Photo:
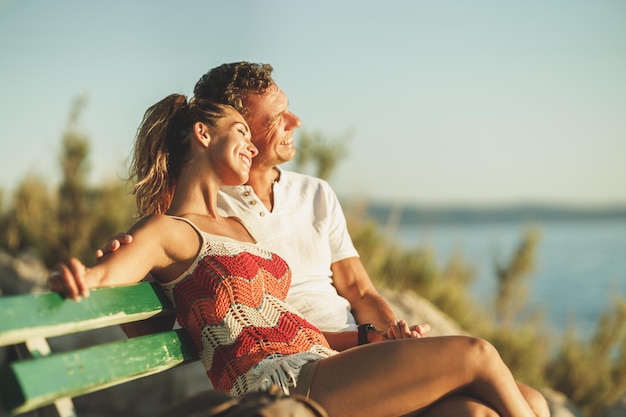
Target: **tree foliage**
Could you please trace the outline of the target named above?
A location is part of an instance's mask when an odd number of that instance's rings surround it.
[[[29,173],[17,187],[12,196],[12,206],[4,213],[0,222],[2,245],[8,252],[14,255],[22,251],[30,250],[39,254],[44,258],[49,257],[51,248],[54,244],[54,239],[57,234],[56,223],[54,212],[50,208],[54,206],[52,196],[49,192],[48,187],[43,180],[33,173]]]
[[[62,139],[62,148],[60,158],[60,164],[63,176],[58,192],[58,205],[57,209],[58,223],[58,241],[56,257],[62,260],[72,255],[80,256],[85,254],[89,233],[90,222],[88,221],[87,184],[89,140],[78,128],[78,120],[87,100],[84,96],[77,99],[73,104],[67,126]]]
[[[517,248],[508,261],[496,260],[495,271],[497,283],[496,308],[496,319],[498,324],[502,327],[509,328],[513,323],[524,308],[528,292],[528,286],[525,280],[534,272],[536,248],[539,242],[540,232],[537,228],[526,230]]]
[[[28,174],[17,187],[13,195],[11,205],[0,217],[0,246],[12,254],[27,251],[36,252],[49,267],[63,259],[73,256],[86,260],[94,259],[95,250],[105,242],[108,237],[125,230],[133,223],[134,203],[124,184],[119,182],[92,187],[87,183],[89,146],[89,138],[79,130],[80,115],[86,105],[86,97],[77,98],[72,105],[66,128],[61,139],[61,147],[59,159],[62,176],[61,184],[55,188],[34,173]]]
[[[297,171],[304,172],[311,166],[313,166],[313,175],[326,180],[331,176],[341,159],[347,156],[347,143],[351,135],[350,132],[336,138],[329,138],[321,132],[309,132],[305,130],[301,130],[298,140],[298,150],[295,160],[295,168]]]

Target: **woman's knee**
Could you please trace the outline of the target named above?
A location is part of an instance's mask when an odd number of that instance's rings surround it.
[[[469,336],[465,338],[465,344],[462,350],[462,359],[465,363],[467,371],[472,373],[468,376],[472,379],[492,379],[506,374],[511,375],[509,371],[496,348],[487,340],[480,338]]]
[[[503,362],[500,355],[496,348],[488,341],[484,339],[476,337],[468,336],[466,338],[466,342],[468,346],[467,351],[468,355],[473,358],[483,361],[483,363],[493,363],[491,362],[499,363]]]

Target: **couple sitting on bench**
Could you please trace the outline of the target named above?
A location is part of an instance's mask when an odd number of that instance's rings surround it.
[[[286,394],[298,394],[319,404],[332,416],[355,415],[389,416],[412,415],[474,415],[475,410],[488,410],[503,416],[548,416],[546,403],[537,391],[516,382],[496,350],[485,340],[464,336],[421,338],[426,326],[409,326],[403,322],[376,323],[382,331],[371,331],[372,325],[362,324],[357,331],[323,331],[301,314],[306,307],[288,302],[292,273],[287,260],[257,243],[255,229],[250,229],[244,216],[222,216],[218,206],[220,189],[269,181],[269,187],[256,194],[266,208],[284,196],[274,190],[275,181],[282,182],[286,173],[274,167],[294,156],[293,130],[299,126],[299,119],[287,110],[286,96],[268,76],[266,84],[245,83],[219,93],[203,94],[202,86],[214,83],[211,72],[200,80],[193,99],[171,94],[148,109],[138,131],[131,169],[139,213],[143,217],[129,230],[133,242],[116,249],[90,269],[74,258],[57,266],[49,276],[49,288],[71,298],[87,297],[91,288],[136,283],[149,273],[162,287],[173,304],[179,324],[189,333],[215,389],[239,396],[277,386]],[[349,275],[354,259],[345,264],[333,265],[333,273]],[[238,63],[249,71],[272,70],[269,66]],[[355,291],[349,280],[335,284],[341,292]],[[244,71],[233,71],[233,81],[241,83]],[[250,215],[261,216],[267,212],[260,206]],[[248,203],[255,197],[248,193],[243,200]],[[234,68],[230,65],[217,68],[222,71]]]

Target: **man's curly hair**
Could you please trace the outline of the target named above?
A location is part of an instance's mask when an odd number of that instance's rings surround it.
[[[247,108],[245,104],[245,98],[251,94],[262,94],[270,87],[275,84],[272,75],[273,67],[269,64],[250,63],[243,61],[242,62],[230,63],[224,64],[212,69],[201,77],[194,87],[194,96],[198,98],[211,100],[218,103],[231,105],[244,115],[248,114]]]

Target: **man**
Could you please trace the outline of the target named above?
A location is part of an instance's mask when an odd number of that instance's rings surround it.
[[[253,142],[260,152],[254,159],[248,183],[238,187],[225,187],[220,194],[219,206],[224,214],[240,217],[252,230],[260,246],[270,249],[285,259],[292,269],[292,284],[288,299],[308,320],[324,331],[354,330],[357,324],[370,323],[383,330],[396,318],[390,307],[377,292],[360,260],[348,232],[344,215],[336,195],[327,183],[317,178],[280,169],[279,165],[295,158],[294,132],[300,125],[300,119],[288,109],[288,98],[271,77],[271,65],[240,62],[220,66],[208,72],[196,84],[194,92],[195,97],[212,98],[232,105],[240,111],[250,126]]]

